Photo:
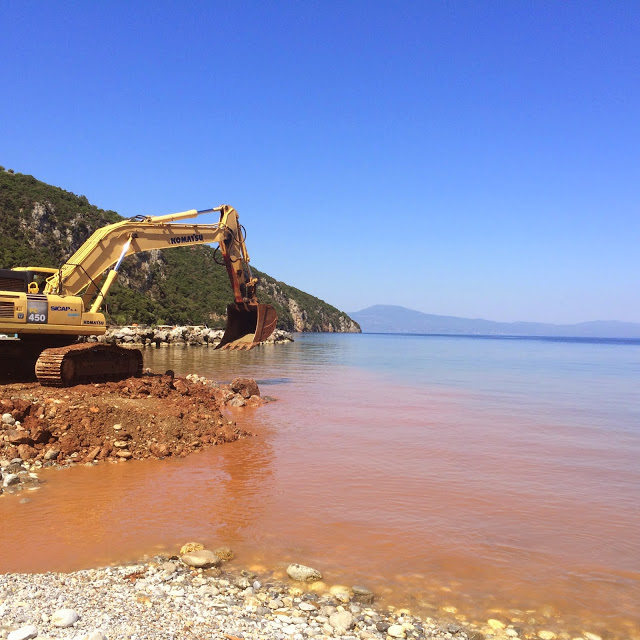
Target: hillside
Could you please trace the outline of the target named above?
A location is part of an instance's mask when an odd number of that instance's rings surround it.
[[[406,333],[429,334],[538,336],[555,337],[631,338],[640,338],[640,324],[636,323],[609,321],[596,321],[567,325],[563,325],[529,322],[516,322],[510,323],[428,314],[398,306],[388,305],[375,305],[364,310],[350,313],[351,317],[359,323],[365,333]]]
[[[152,251],[128,257],[107,299],[106,311],[110,321],[116,324],[138,323],[159,324],[207,324],[213,327],[224,326],[227,305],[233,299],[226,271],[214,262],[214,248],[205,245]],[[116,212],[102,210],[90,204],[87,198],[44,183],[29,175],[14,174],[0,169],[0,268],[31,265],[59,267],[95,229],[122,219]],[[305,292],[278,281],[254,268],[261,281],[259,292],[260,302],[272,304],[278,312],[278,327],[290,331],[359,332],[359,327],[345,313]]]

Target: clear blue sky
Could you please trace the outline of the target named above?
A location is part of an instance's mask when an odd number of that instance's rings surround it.
[[[36,2],[0,0],[0,164],[87,197],[94,204],[126,215],[166,213],[227,203],[236,207],[246,228],[253,265],[344,310],[355,311],[373,304],[398,304],[426,312],[505,321],[524,320],[556,322],[609,319],[640,322],[640,2],[443,2],[314,1],[194,2]]]

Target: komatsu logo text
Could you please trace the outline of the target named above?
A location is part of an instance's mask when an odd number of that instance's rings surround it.
[[[83,320],[83,324],[88,325],[103,325],[104,323],[103,321],[95,320]]]
[[[180,244],[198,242],[203,242],[203,234],[193,234],[195,235],[183,236],[179,236],[170,238],[170,244],[174,245],[176,244]]]

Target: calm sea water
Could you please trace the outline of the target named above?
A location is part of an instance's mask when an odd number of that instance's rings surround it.
[[[258,378],[262,393],[279,399],[257,410],[239,410],[232,415],[258,437],[214,449],[177,461],[153,461],[51,472],[49,486],[25,506],[0,500],[0,517],[13,517],[15,534],[3,528],[0,539],[4,549],[29,539],[32,561],[12,553],[0,559],[0,570],[68,569],[133,558],[157,549],[172,549],[189,539],[233,546],[240,562],[254,566],[283,567],[292,560],[320,567],[328,581],[370,584],[385,601],[423,611],[477,620],[503,616],[534,628],[554,628],[578,635],[585,630],[620,638],[639,636],[640,565],[640,341],[500,338],[394,335],[303,334],[293,344],[265,346],[250,352],[222,352],[201,348],[147,349],[145,363],[156,371],[172,368],[179,374],[195,373],[223,381],[239,375]]]

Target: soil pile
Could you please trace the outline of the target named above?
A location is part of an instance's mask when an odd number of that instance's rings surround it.
[[[43,387],[36,383],[20,383],[0,386],[0,458],[10,459],[19,458],[32,464],[44,465],[101,460],[123,460],[153,457],[183,456],[195,450],[253,435],[239,427],[221,412],[224,407],[258,406],[264,402],[254,380],[238,378],[229,385],[220,385],[195,376],[176,378],[169,372],[163,376],[148,375],[121,381],[62,388]]]

